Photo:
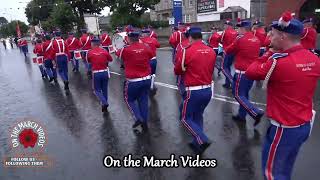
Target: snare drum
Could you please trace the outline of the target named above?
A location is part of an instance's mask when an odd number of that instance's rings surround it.
[[[77,61],[78,60],[82,59],[81,54],[81,52],[79,51],[74,51],[74,57]]]
[[[37,56],[37,63],[39,64],[43,64],[43,60],[44,60],[43,56],[39,56],[38,58]]]

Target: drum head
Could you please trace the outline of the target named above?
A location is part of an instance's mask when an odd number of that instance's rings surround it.
[[[126,36],[127,36],[126,32],[121,32],[123,33],[118,33],[113,35],[112,42],[113,47],[116,52],[117,50],[122,48],[126,45],[124,41],[125,37]]]

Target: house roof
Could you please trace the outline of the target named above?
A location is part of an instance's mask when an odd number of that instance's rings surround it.
[[[238,12],[245,11],[247,10],[240,6],[231,6],[227,8],[222,12]]]

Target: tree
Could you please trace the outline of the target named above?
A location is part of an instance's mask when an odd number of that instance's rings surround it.
[[[103,0],[105,1],[107,6],[110,7],[110,11],[113,12],[111,20],[111,22],[113,26],[118,25],[122,25],[131,24],[136,25],[134,24],[139,24],[140,20],[140,17],[149,9],[154,9],[154,5],[160,2],[160,0],[110,0]],[[120,17],[120,21],[118,21],[119,19]]]
[[[0,17],[0,26],[4,25],[8,23],[7,19],[4,17]]]
[[[38,21],[43,21],[47,20],[55,5],[57,1],[58,0],[31,0],[27,5],[25,11],[25,13],[28,19],[28,22],[32,25],[36,25],[40,22]]]
[[[58,6],[54,7],[54,8],[50,16],[51,21],[52,19],[53,24],[57,26],[61,31],[65,33],[73,29],[74,26],[77,19],[73,12],[73,11],[70,5],[68,4],[58,4]]]
[[[78,26],[78,30],[81,28],[85,27],[84,16],[85,13],[93,14],[94,13],[100,14],[101,10],[103,10],[104,6],[105,8],[107,4],[105,1],[106,0],[82,0],[78,1],[70,0],[63,0],[66,2],[70,4],[73,9],[74,12],[78,18],[77,24]]]
[[[16,36],[17,36],[16,31],[17,22],[19,24],[20,30],[23,36],[24,35],[28,32],[29,27],[23,22],[19,21],[14,20],[16,21],[11,21],[11,22],[0,27],[0,31],[1,37]]]

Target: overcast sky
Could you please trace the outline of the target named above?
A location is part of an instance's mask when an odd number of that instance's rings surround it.
[[[0,16],[1,16],[5,17],[8,21],[13,20],[18,20],[23,21],[28,24],[26,15],[25,14],[25,8],[27,4],[30,0],[0,0]],[[109,9],[107,8],[101,12],[102,14],[103,15],[108,15]]]

